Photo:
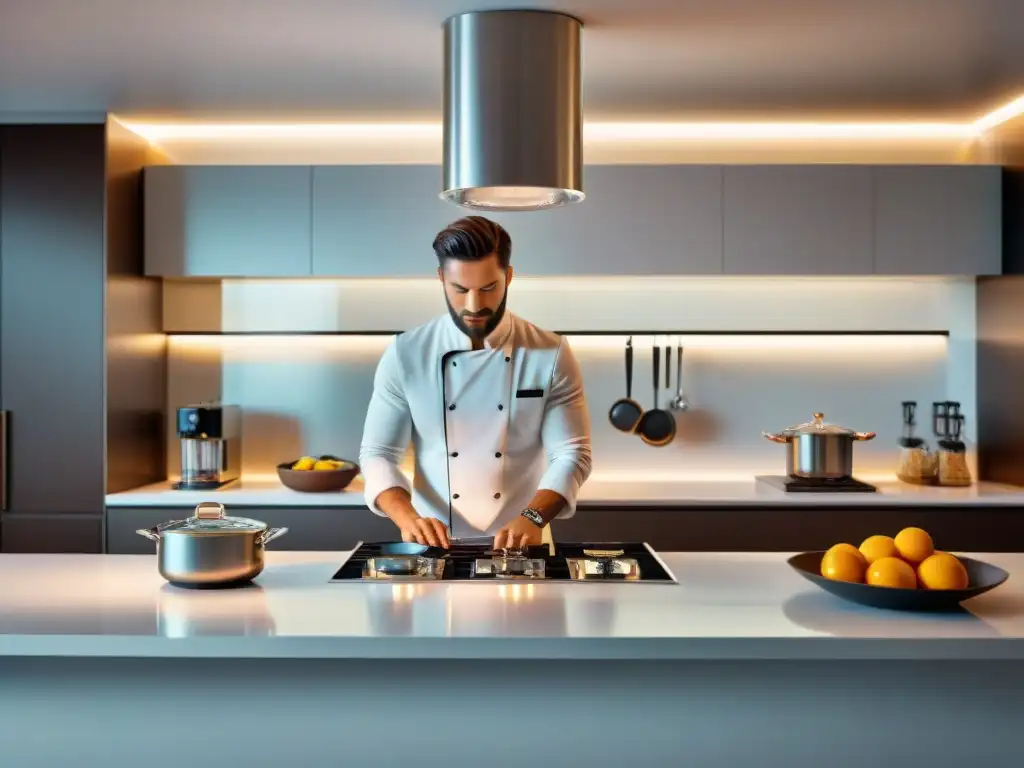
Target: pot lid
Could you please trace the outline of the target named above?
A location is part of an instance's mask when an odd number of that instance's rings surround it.
[[[851,436],[855,435],[856,431],[842,426],[824,422],[824,414],[815,412],[813,420],[799,425],[793,426],[783,430],[782,434],[786,436],[793,436],[803,434],[836,435]]]
[[[198,505],[193,516],[182,520],[171,521],[159,526],[160,533],[192,533],[196,534],[213,533],[258,533],[267,529],[267,524],[257,520],[247,518],[227,516],[223,505],[216,502],[203,502]]]

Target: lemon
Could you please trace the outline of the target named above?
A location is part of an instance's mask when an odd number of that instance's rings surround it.
[[[330,460],[320,460],[315,462],[312,468],[315,471],[325,471],[338,469],[337,462]]]
[[[860,546],[859,550],[870,565],[879,559],[891,557],[898,557],[899,553],[894,541],[891,537],[880,535],[876,535],[866,538]]]
[[[869,585],[882,587],[912,589],[916,588],[917,580],[913,568],[899,557],[891,556],[881,558],[873,562],[867,569],[866,580]]]
[[[291,468],[294,470],[311,470],[317,462],[313,457],[304,456],[294,463]]]
[[[932,590],[965,589],[969,583],[967,571],[961,562],[953,555],[943,552],[937,552],[920,563],[917,573],[919,582],[922,588]]]
[[[833,552],[842,551],[847,551],[859,557],[863,558],[863,557],[857,547],[848,543],[840,543],[832,546],[826,553],[826,555]],[[867,564],[866,559],[865,561],[865,567]]]
[[[838,545],[826,552],[822,559],[821,566],[821,575],[830,580],[863,583],[865,571],[867,564],[863,556],[854,548],[849,545]],[[844,546],[850,548],[845,550]]]
[[[925,530],[915,527],[909,527],[900,531],[895,538],[894,543],[901,558],[912,564],[918,564],[930,557],[934,552],[934,545],[931,537]]]

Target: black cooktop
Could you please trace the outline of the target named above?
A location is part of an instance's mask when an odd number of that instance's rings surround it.
[[[757,476],[756,480],[788,492],[825,493],[870,493],[878,491],[876,487],[867,483],[853,478],[829,479],[796,478],[789,476],[783,476],[766,475]]]
[[[658,583],[674,583],[675,579],[651,548],[645,543],[581,543],[556,543],[553,555],[547,545],[530,547],[522,553],[528,558],[540,560],[544,562],[544,575],[530,581],[558,581],[572,583],[618,580],[616,565],[633,561],[640,575],[631,582]],[[453,542],[444,559],[443,574],[440,579],[429,577],[402,577],[403,581],[503,581],[503,577],[487,574],[479,574],[474,566],[478,560],[494,558],[490,544],[466,544]],[[331,582],[358,581],[373,581],[364,577],[364,566],[369,559],[379,555],[384,542],[361,543],[331,578]],[[588,560],[607,564],[604,568],[590,568],[591,573],[584,579],[574,578],[570,566],[572,560]],[[597,556],[585,554],[584,550],[601,553]]]

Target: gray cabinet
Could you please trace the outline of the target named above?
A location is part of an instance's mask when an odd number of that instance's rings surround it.
[[[821,165],[817,166],[729,166],[724,169],[724,273],[736,275],[869,275],[873,270],[871,169],[864,166]]]
[[[873,169],[875,266],[879,274],[992,275],[1002,272],[1002,197],[1001,169],[993,166],[881,166]]]
[[[653,166],[606,165],[585,167],[584,176],[585,199],[581,204],[546,211],[496,214],[496,218],[509,230],[513,241],[513,263],[523,276],[588,275],[706,275],[722,273],[722,168],[717,166]]]
[[[99,551],[105,475],[105,338],[104,329],[105,253],[105,127],[98,125],[24,125],[0,127],[0,370],[0,398],[8,420],[5,448],[6,503],[0,533],[4,551]]]
[[[312,168],[306,167],[276,166],[151,166],[145,172],[144,234],[146,274],[167,277],[203,276],[208,277],[294,277],[311,275]]]
[[[440,200],[441,171],[439,166],[390,165],[386,166],[326,166],[313,168],[312,262],[314,274],[318,276],[361,277],[428,277],[438,265],[431,246],[434,237],[446,224],[467,214],[465,210]]]
[[[507,228],[513,241],[512,262],[518,273],[528,276],[596,275],[718,274],[722,273],[721,168],[709,166],[588,166],[585,171],[586,200],[582,204],[546,211],[486,214]],[[439,200],[440,170],[437,166],[339,166],[314,168],[313,197],[313,272],[317,276],[390,277],[425,276],[437,265],[431,246],[435,234],[453,220],[474,213]]]

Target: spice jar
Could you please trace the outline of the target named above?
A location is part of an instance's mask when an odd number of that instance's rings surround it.
[[[970,486],[973,482],[967,462],[966,445],[960,440],[964,418],[962,414],[956,413],[949,416],[950,430],[949,437],[939,442],[938,461],[938,483],[943,486]]]
[[[917,485],[933,484],[936,479],[936,462],[925,441],[915,435],[917,402],[905,400],[902,404],[903,412],[903,434],[898,443],[900,447],[900,454],[897,476],[901,481]]]

